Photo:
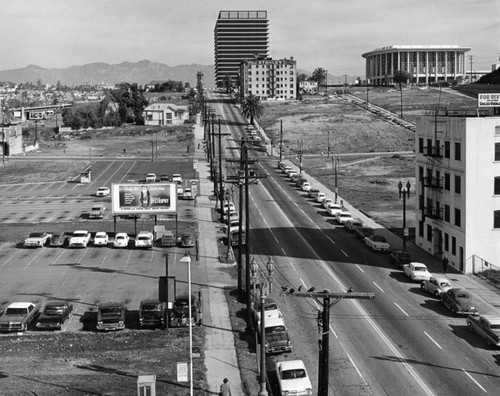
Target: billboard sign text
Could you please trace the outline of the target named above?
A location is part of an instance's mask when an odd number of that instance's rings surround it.
[[[112,184],[112,208],[113,214],[147,214],[176,213],[177,209],[177,187],[175,183],[147,183],[143,184],[135,183],[126,183],[122,184]]]

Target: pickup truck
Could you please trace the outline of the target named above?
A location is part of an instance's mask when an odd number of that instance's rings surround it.
[[[486,339],[488,345],[492,345],[498,347],[500,346],[500,316],[490,315],[476,315],[478,316],[469,315],[466,320],[468,326],[470,330],[477,333],[481,336]]]
[[[38,312],[38,305],[34,303],[28,302],[17,302],[9,305],[3,314],[0,318],[0,331],[15,331],[15,332],[28,330],[29,325],[34,319]]]
[[[97,327],[96,327],[98,331],[110,331],[123,330],[125,327],[125,308],[123,304],[118,302],[107,302],[101,304],[98,310]]]
[[[375,251],[383,251],[385,252],[390,250],[390,245],[387,241],[384,236],[374,234],[365,238],[365,244],[371,249]]]
[[[277,353],[292,352],[292,346],[290,338],[286,327],[283,319],[278,317],[272,318],[266,318],[265,323],[265,350],[266,354]]]
[[[157,327],[164,328],[166,323],[166,312],[164,308],[162,303],[156,299],[152,298],[153,299],[145,299],[140,302],[139,311],[139,327]]]

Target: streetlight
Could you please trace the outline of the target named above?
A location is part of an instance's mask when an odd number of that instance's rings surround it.
[[[406,189],[403,189],[403,185],[401,181],[400,180],[398,184],[399,194],[399,199],[403,198],[403,251],[406,252],[406,241],[408,234],[408,230],[406,227],[406,199],[409,198],[411,185],[409,181],[407,181],[406,185]]]
[[[192,310],[191,303],[192,305],[191,296],[191,258],[189,253],[186,249],[185,256],[178,261],[182,263],[187,263],[188,279],[188,306],[189,314],[188,318],[189,328],[189,367],[190,389],[190,395],[193,396],[193,360],[192,351],[193,345],[192,338],[193,340],[192,333]]]

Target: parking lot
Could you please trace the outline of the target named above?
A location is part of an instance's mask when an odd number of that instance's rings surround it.
[[[63,300],[72,302],[75,311],[63,327],[63,331],[81,331],[88,319],[93,320],[99,302],[116,301],[124,303],[128,311],[126,322],[127,328],[135,328],[139,303],[143,298],[158,296],[158,277],[166,274],[166,254],[168,254],[169,276],[176,276],[177,292],[181,293],[187,291],[187,267],[178,260],[184,255],[185,249],[178,247],[165,248],[156,244],[153,248],[141,250],[133,247],[133,238],[127,248],[113,249],[111,245],[99,247],[90,245],[85,249],[73,249],[58,247],[24,248],[23,241],[31,231],[64,231],[69,233],[81,229],[90,231],[93,237],[97,231],[105,231],[113,235],[114,231],[128,233],[133,237],[135,233],[144,229],[152,231],[155,221],[154,216],[145,216],[137,220],[122,218],[115,219],[111,212],[111,197],[96,198],[95,193],[99,187],[132,180],[140,183],[148,172],[154,172],[158,175],[180,173],[189,178],[193,176],[192,164],[185,161],[174,162],[122,161],[96,161],[92,167],[92,182],[84,184],[66,180],[56,182],[4,185],[0,186],[0,221],[2,225],[2,241],[0,245],[0,298],[2,310],[9,302],[20,301],[35,302],[42,305],[49,300]],[[179,203],[178,220],[179,234],[185,230],[196,231],[195,201],[181,201]],[[198,264],[192,247],[192,280],[196,290],[204,287],[204,275],[196,270]],[[106,208],[104,219],[89,220],[87,215],[94,203],[102,203]],[[156,224],[175,231],[175,218],[156,217]]]

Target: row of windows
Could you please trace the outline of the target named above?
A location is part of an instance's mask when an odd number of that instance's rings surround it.
[[[441,146],[440,140],[436,139],[433,144],[433,139],[426,139],[426,146],[424,146],[424,138],[420,136],[419,141],[418,152],[425,155],[441,157],[444,156],[444,158],[451,159],[451,142],[447,140],[444,142],[444,146]],[[453,149],[454,147],[453,156],[453,160],[461,161],[461,142],[454,142]],[[495,158],[496,156],[497,147],[495,147]],[[499,151],[500,154],[500,148]]]
[[[288,70],[290,71],[283,70],[279,70],[279,69],[274,72],[277,74],[288,74],[292,75],[294,74],[294,70]],[[264,74],[267,75],[272,74],[268,71],[261,70],[261,72],[260,74]],[[252,70],[248,70],[248,75],[252,75]],[[259,70],[255,70],[255,74],[259,74],[259,72]]]
[[[289,91],[289,96],[287,96],[288,91],[284,90],[277,90],[274,97],[279,98],[277,97],[284,99],[288,98],[293,99],[294,97],[294,91],[292,90]],[[271,94],[269,90],[262,90],[262,92],[261,93],[258,89],[254,92],[250,90],[247,92],[250,94],[257,95],[257,97],[260,93],[261,95],[270,96]]]
[[[289,78],[285,77],[279,77],[274,80],[276,81],[294,81],[294,78],[292,77]],[[270,81],[270,78],[268,77],[264,77],[260,80],[265,81]],[[254,81],[253,80],[250,76],[247,81],[250,82]],[[259,81],[259,77],[257,77],[256,76],[255,81]]]
[[[277,88],[286,88],[287,86],[287,84],[274,84],[274,87]],[[259,88],[259,84],[249,84],[248,87],[250,89],[255,88]],[[260,87],[263,88],[269,88],[269,84],[260,84]],[[289,84],[289,88],[294,88],[294,86],[293,84]]]
[[[437,188],[443,188],[447,191],[451,191],[451,186],[452,174],[444,171],[444,187],[441,178],[441,171],[437,169],[434,175],[431,168],[426,168],[425,185],[430,185]],[[461,194],[461,175],[453,175],[454,185],[453,191],[457,194]],[[419,178],[422,180],[424,177],[424,168],[420,166],[419,169]]]
[[[444,233],[443,243],[443,247],[445,252],[451,252],[452,255],[456,255],[457,249],[456,237],[452,236],[451,239],[448,233]],[[428,224],[427,227],[426,238],[428,242],[432,242],[433,234],[433,226]],[[419,236],[423,238],[424,236],[424,223],[421,221],[419,221]],[[450,247],[450,238],[451,240],[451,250]]]

